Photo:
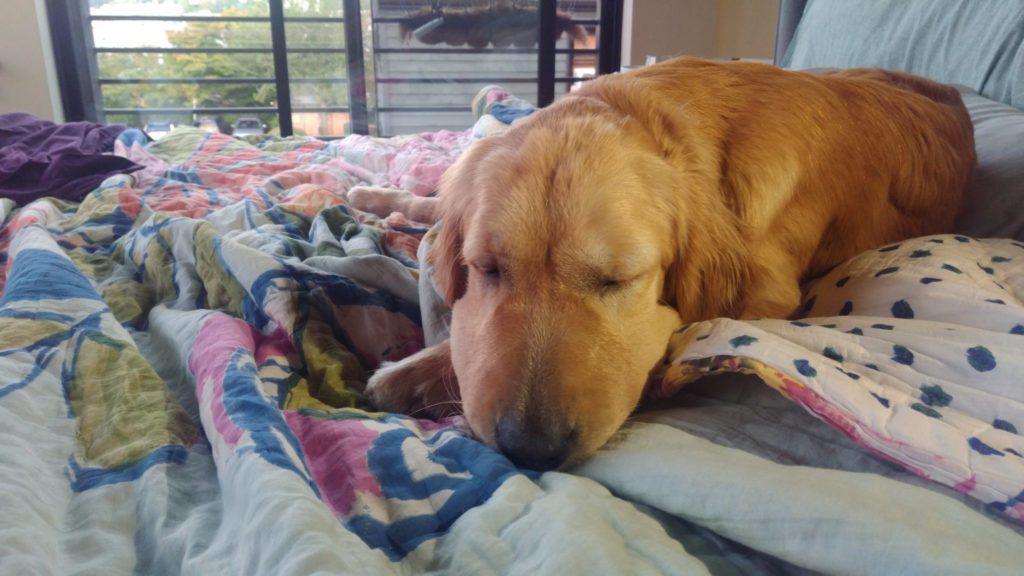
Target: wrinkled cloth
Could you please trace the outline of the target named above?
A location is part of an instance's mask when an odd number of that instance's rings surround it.
[[[676,333],[670,344],[671,367],[655,393],[670,397],[683,384],[713,373],[739,372],[756,374],[767,384],[845,434],[852,441],[918,475],[967,494],[1017,522],[1024,521],[1024,413],[1024,360],[1020,353],[1024,338],[1024,244],[1008,239],[975,239],[960,235],[939,235],[913,239],[866,252],[839,266],[809,286],[799,321],[718,319],[692,324]]]
[[[875,473],[773,461],[715,441],[721,427],[705,438],[659,424],[631,422],[590,460],[569,471],[540,473],[518,469],[499,452],[474,439],[461,416],[439,422],[361,409],[367,371],[420,350],[428,337],[425,315],[445,313],[416,260],[429,230],[397,213],[382,219],[347,206],[346,191],[358,185],[400,185],[409,191],[431,190],[440,171],[480,134],[496,134],[505,125],[487,112],[472,130],[385,139],[268,139],[259,146],[187,127],[149,144],[136,129],[123,132],[114,148],[146,169],[108,178],[80,203],[44,198],[17,209],[9,198],[0,203],[0,574],[505,574],[716,574],[1019,574],[1024,561],[1019,525],[1020,501],[1023,360],[1017,358],[1024,333],[1024,243],[937,235],[863,254],[811,287],[802,310],[816,321],[699,322],[677,333],[663,393],[697,372],[748,368],[834,428],[846,451],[861,446],[969,496],[998,520],[957,499]],[[750,436],[821,441],[808,425],[786,430],[780,418]]]
[[[127,128],[122,125],[101,125],[88,122],[77,122],[58,124],[44,120],[30,114],[14,113],[0,115],[0,198],[11,198],[21,205],[48,196],[70,201],[79,201],[110,175],[137,171],[141,166],[125,158],[108,154],[113,150],[116,139]]]

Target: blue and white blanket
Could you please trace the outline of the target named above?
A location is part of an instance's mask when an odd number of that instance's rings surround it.
[[[127,132],[120,152],[145,167],[135,175],[110,178],[78,204],[46,198],[21,207],[0,200],[0,574],[367,574],[452,573],[485,574],[804,573],[809,570],[849,573],[1015,574],[1024,566],[1022,539],[1024,376],[1020,351],[1024,342],[1024,247],[1015,242],[946,236],[920,239],[860,256],[810,288],[803,322],[721,320],[688,326],[673,340],[672,364],[660,393],[669,396],[683,383],[710,372],[750,371],[869,451],[933,481],[936,491],[899,477],[781,463],[718,442],[731,424],[726,420],[700,434],[639,420],[628,425],[595,457],[571,471],[540,474],[522,470],[469,435],[459,419],[437,422],[363,410],[360,387],[377,363],[412,353],[423,345],[415,253],[427,229],[396,215],[384,220],[352,211],[343,195],[354,184],[405,185],[420,191],[472,138],[499,130],[501,122],[487,115],[476,132],[375,139],[269,141],[257,146],[185,129],[149,146]],[[989,513],[942,493],[942,484],[968,495]],[[814,428],[809,420],[787,432],[796,437]]]

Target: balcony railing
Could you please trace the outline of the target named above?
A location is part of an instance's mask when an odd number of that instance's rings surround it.
[[[89,13],[88,0],[72,0],[72,10],[50,10],[67,118],[103,121],[109,117],[135,124],[156,116],[198,119],[204,116],[255,115],[276,120],[281,136],[295,133],[294,120],[312,114],[345,115],[348,133],[376,133],[384,135],[436,121],[438,125],[468,122],[469,95],[483,85],[498,84],[522,90],[540,106],[550,103],[558,93],[592,76],[577,73],[580,62],[597,74],[617,70],[622,0],[591,0],[590,12],[601,18],[573,18],[570,22],[597,36],[596,45],[579,46],[571,40],[560,46],[556,33],[556,0],[538,0],[538,40],[533,47],[430,46],[416,42],[396,43],[395,29],[407,19],[394,14],[410,7],[430,6],[429,2],[374,0],[341,0],[342,16],[286,16],[283,0],[269,0],[266,15],[229,15],[183,14],[174,15]],[[255,31],[257,45],[234,44],[187,46],[93,46],[93,25],[105,23],[147,23],[173,22],[185,25],[239,25]],[[144,104],[146,92],[130,105],[111,103],[103,98],[108,91],[136,87],[232,87],[273,87],[273,102],[262,105],[236,105],[232,102],[198,102]],[[159,62],[167,58],[239,57],[257,58],[265,73],[220,76],[206,75],[174,76],[160,75]],[[289,45],[289,27],[319,25],[334,31],[324,39],[335,41],[329,45]],[[332,75],[301,76],[303,57],[335,55],[344,62]],[[153,65],[140,65],[133,75],[104,75],[106,58],[141,56]],[[330,92],[326,102],[307,95],[319,87]],[[434,70],[407,70],[413,61],[433,66]],[[449,69],[435,65],[446,60],[453,63]],[[489,66],[491,74],[477,69],[481,66]],[[445,94],[433,90],[444,84]],[[531,65],[534,70],[527,75],[523,70]]]

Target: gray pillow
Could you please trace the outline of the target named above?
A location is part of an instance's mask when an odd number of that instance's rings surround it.
[[[969,191],[965,209],[957,223],[957,232],[976,237],[1007,237],[1024,241],[1024,111],[989,99],[972,92],[963,92],[962,95],[975,127],[975,138],[978,161]]]
[[[941,82],[965,85],[990,98],[1024,108],[1024,0],[809,0],[792,41],[782,63],[783,67],[797,69],[831,67],[878,67],[915,73]]]

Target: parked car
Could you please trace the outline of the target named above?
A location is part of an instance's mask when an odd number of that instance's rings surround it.
[[[216,117],[210,116],[202,116],[195,120],[194,125],[196,127],[213,134],[222,132],[221,124]]]
[[[175,128],[175,123],[168,121],[150,121],[145,124],[143,130],[148,136],[154,140],[158,140],[160,139]]]
[[[262,135],[266,132],[268,128],[267,124],[261,122],[257,117],[251,116],[242,116],[237,119],[233,126],[233,135],[237,137],[246,136]]]

